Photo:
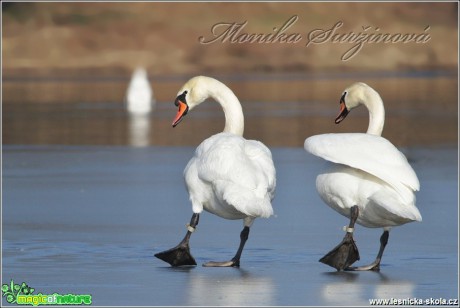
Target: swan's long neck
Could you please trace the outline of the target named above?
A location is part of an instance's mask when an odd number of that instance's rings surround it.
[[[242,136],[244,131],[244,118],[242,108],[240,103],[238,99],[235,95],[227,86],[220,82],[216,80],[212,79],[212,81],[209,85],[208,92],[209,90],[209,96],[218,102],[222,106],[225,116],[225,123],[224,132],[227,132]]]
[[[383,102],[380,96],[376,91],[372,90],[372,91],[368,92],[367,97],[364,101],[364,104],[367,108],[369,112],[369,124],[367,132],[369,134],[381,136],[383,130],[385,118],[385,112]]]

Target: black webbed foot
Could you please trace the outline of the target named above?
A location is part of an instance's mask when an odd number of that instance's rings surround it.
[[[338,245],[323,257],[319,261],[337,269],[339,271],[343,270],[350,267],[354,262],[360,259],[359,252],[353,238],[352,233],[347,233],[341,243]]]
[[[177,246],[171,249],[155,254],[155,258],[156,257],[168,263],[173,267],[186,266],[193,266],[197,265],[197,264],[193,256],[191,255],[189,245],[185,245],[181,243]]]
[[[183,240],[175,247],[171,249],[155,254],[155,258],[156,257],[168,263],[173,267],[186,266],[193,266],[198,265],[190,252],[189,241],[191,235],[194,231],[199,221],[199,213],[194,213],[189,224],[187,226],[187,232]]]

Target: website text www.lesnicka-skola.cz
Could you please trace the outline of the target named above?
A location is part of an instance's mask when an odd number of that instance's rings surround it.
[[[458,299],[434,298],[424,298],[426,299],[418,298],[406,298],[402,299],[398,298],[389,298],[385,299],[381,298],[368,299],[371,306],[379,306],[402,305],[406,306],[407,305],[413,305],[417,306],[421,305],[444,306],[444,305],[449,306],[458,306],[459,304]]]

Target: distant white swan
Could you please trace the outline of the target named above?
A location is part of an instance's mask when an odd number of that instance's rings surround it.
[[[155,100],[153,94],[153,90],[150,84],[146,70],[142,68],[137,68],[133,74],[126,93],[126,106],[129,113],[129,141],[132,146],[137,147],[144,147],[149,145],[151,140],[150,136],[151,130],[151,124],[152,120],[150,114],[155,105]]]
[[[422,217],[415,204],[416,200],[414,192],[419,190],[419,181],[414,171],[409,164],[405,156],[386,139],[381,136],[384,124],[385,115],[383,102],[380,96],[374,89],[363,83],[355,83],[344,91],[340,100],[340,113],[334,122],[338,124],[345,118],[350,110],[360,105],[365,105],[369,111],[370,119],[367,134],[359,133],[324,134],[310,137],[305,140],[304,146],[307,151],[332,163],[327,170],[318,175],[316,182],[317,191],[324,202],[341,214],[351,219],[344,241],[323,257],[320,261],[339,270],[379,270],[383,252],[388,240],[390,228],[414,221],[421,221]],[[359,253],[352,237],[355,221],[366,227],[382,227],[384,231],[380,239],[381,245],[376,260],[368,266],[356,267],[349,267],[352,263],[359,259]]]
[[[218,80],[202,76],[198,76],[189,80],[179,91],[174,104],[179,108],[172,124],[174,128],[188,112],[208,98],[212,98],[221,105],[225,114],[225,127],[223,132],[212,136],[201,143],[197,148],[194,156],[189,162],[184,171],[185,181],[192,205],[193,213],[186,236],[179,245],[172,249],[154,255],[173,266],[190,265],[197,265],[189,250],[189,239],[198,222],[200,213],[204,210],[226,219],[243,219],[244,227],[240,235],[240,245],[235,256],[228,262],[207,262],[202,266],[214,266],[237,267],[240,263],[240,258],[252,224],[257,217],[267,218],[273,214],[271,202],[274,196],[276,182],[275,171],[270,150],[260,142],[243,138],[244,120],[241,106],[237,98],[231,90]]]
[[[147,73],[145,69],[141,68],[137,68],[134,72],[128,87],[126,96],[127,108],[128,112],[135,115],[144,115],[150,113],[152,109],[155,102],[153,96],[153,92],[149,82]]]

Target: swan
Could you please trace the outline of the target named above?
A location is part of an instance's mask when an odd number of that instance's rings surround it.
[[[145,69],[141,68],[137,68],[133,73],[131,80],[129,84],[126,96],[127,108],[129,113],[135,115],[145,115],[151,112],[153,105],[156,102],[153,98],[153,92],[149,82],[147,73]]]
[[[306,151],[330,162],[327,170],[318,175],[316,181],[316,188],[322,200],[334,210],[350,219],[350,224],[345,228],[346,234],[342,242],[319,261],[341,270],[379,270],[382,256],[389,237],[390,228],[414,221],[421,221],[422,217],[416,206],[415,192],[421,188],[416,174],[403,154],[389,141],[381,136],[384,126],[385,114],[383,102],[380,96],[373,88],[362,82],[353,84],[344,91],[340,99],[340,112],[335,120],[336,124],[340,123],[352,109],[361,105],[366,106],[369,112],[369,124],[367,133],[347,133],[315,135],[305,139],[304,146]],[[353,238],[354,226],[355,222],[365,227],[374,228],[380,227],[384,229],[380,239],[380,248],[375,261],[366,266],[356,267],[349,266],[359,259],[359,253]]]
[[[223,132],[214,135],[203,141],[197,148],[194,155],[188,163],[184,171],[185,184],[189,194],[193,212],[185,237],[177,246],[169,250],[154,255],[173,266],[191,266],[196,265],[196,261],[190,253],[189,240],[199,221],[200,214],[204,210],[223,218],[232,220],[243,219],[243,229],[240,234],[240,245],[235,255],[230,261],[218,262],[207,262],[202,266],[213,267],[239,267],[241,254],[249,235],[250,228],[256,218],[260,217],[267,218],[274,214],[271,202],[274,197],[276,182],[276,173],[270,150],[260,141],[243,139],[244,119],[241,104],[233,92],[221,82],[213,78],[202,76],[192,77],[179,91],[174,104],[179,108],[171,126],[176,127],[184,118],[187,113],[208,98],[212,98],[222,106],[225,116],[225,126]]]

